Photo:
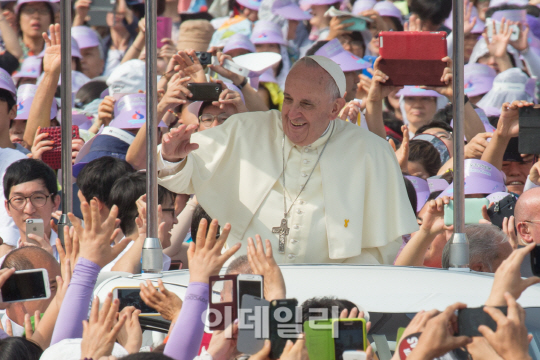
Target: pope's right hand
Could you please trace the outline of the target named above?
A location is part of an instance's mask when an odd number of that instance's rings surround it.
[[[171,129],[169,133],[164,134],[162,140],[162,146],[161,153],[164,160],[171,162],[178,162],[185,158],[191,151],[198,149],[199,145],[190,142],[190,137],[197,130],[197,125],[191,124],[193,125],[182,125],[177,128]]]

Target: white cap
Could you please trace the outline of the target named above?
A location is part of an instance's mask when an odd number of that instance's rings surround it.
[[[338,64],[332,60],[326,57],[316,55],[308,56],[308,57],[317,62],[319,66],[321,66],[334,80],[339,90],[341,97],[344,97],[346,89],[346,81],[344,73]]]
[[[116,93],[137,93],[141,90],[146,91],[145,68],[145,62],[137,59],[132,59],[116,67],[110,75],[106,82],[109,87],[109,95],[112,95]]]
[[[81,343],[82,339],[78,338],[76,339],[66,339],[59,342],[51,346],[45,350],[39,360],[79,360],[81,357]],[[129,354],[122,346],[117,343],[115,343],[112,351],[112,355],[116,357],[121,357],[129,355]]]

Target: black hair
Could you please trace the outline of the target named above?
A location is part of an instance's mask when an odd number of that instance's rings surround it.
[[[307,49],[306,56],[311,56],[315,54],[318,50],[329,42],[330,41],[324,40],[323,40],[315,42],[308,50]]]
[[[434,25],[441,25],[449,16],[451,12],[452,8],[452,0],[411,0],[409,4],[410,12],[415,14],[419,16],[422,21],[428,20]]]
[[[444,191],[442,190],[438,191],[435,191],[429,194],[428,199],[427,198],[426,203],[432,200],[434,200]]]
[[[15,104],[16,106],[16,99],[12,93],[4,89],[0,89],[0,101],[8,103],[7,104],[7,108],[8,112],[12,109]]]
[[[102,92],[108,87],[105,81],[99,80],[93,80],[83,85],[77,92],[76,97],[76,102],[75,107],[81,108],[94,100],[99,98]]]
[[[489,7],[486,11],[485,16],[487,18],[491,18],[495,12],[499,11],[508,10],[521,10],[526,8],[523,6],[514,5],[508,4],[501,4],[503,5],[493,7]]]
[[[105,156],[88,162],[80,172],[76,180],[77,185],[85,198],[88,203],[89,201],[95,197],[105,204],[107,204],[112,187],[117,179],[128,173],[132,173],[135,171],[130,164],[123,160],[109,156]]]
[[[418,162],[422,165],[429,175],[430,177],[436,175],[442,165],[440,155],[436,148],[430,143],[426,141],[422,140],[411,140],[409,147],[409,154],[408,161],[413,161]]]
[[[167,356],[162,353],[158,352],[143,352],[139,353],[136,353],[125,356],[120,359],[124,360],[173,360],[171,357]]]
[[[424,133],[427,130],[434,128],[441,128],[451,133],[453,132],[453,128],[446,122],[437,120],[433,120],[432,122],[421,127],[416,131],[416,135]]]
[[[489,116],[488,119],[489,123],[494,127],[497,128],[498,122],[500,117],[498,116]]]
[[[404,31],[404,27],[401,21],[401,20],[396,17],[392,16],[388,16],[387,18],[391,20],[395,28],[395,31]]]
[[[197,116],[197,120],[199,120],[199,118],[202,114],[205,108],[209,106],[213,106],[212,101],[203,101],[201,105],[200,106]]]
[[[49,25],[54,23],[55,17],[55,13],[53,7],[53,5],[48,1],[45,0],[41,2],[45,3],[48,6],[50,18],[50,22]],[[20,6],[20,7],[17,13],[16,14],[16,18],[19,29],[19,33],[22,34],[22,30],[20,30],[20,18],[24,8],[30,3],[25,3]]]
[[[540,17],[540,8],[534,5],[525,5],[524,7],[526,10],[527,11],[527,15],[530,15],[534,17]]]
[[[208,223],[207,230],[206,234],[207,233],[208,233],[210,223],[212,222],[212,219],[205,211],[200,204],[198,204],[195,209],[192,217],[191,226],[191,235],[193,242],[196,242],[199,225],[199,224],[202,219],[206,219]],[[220,233],[220,227],[218,226],[217,234],[219,235]]]
[[[118,217],[121,221],[120,226],[124,235],[128,235],[134,232],[136,227],[136,220],[138,213],[136,202],[140,197],[146,193],[146,174],[143,172],[132,172],[124,175],[117,179],[112,186],[106,205],[110,208],[114,205],[118,205],[119,211]],[[168,198],[174,200],[176,194],[158,184],[158,204],[162,204]]]
[[[318,309],[327,309],[328,311],[328,318],[332,318],[332,308],[337,307],[338,312],[338,316],[345,308],[350,312],[356,305],[350,301],[343,299],[339,299],[332,297],[316,297],[305,300],[301,305],[302,309],[302,324],[310,319],[310,315],[319,317],[322,315]],[[316,311],[310,313],[309,309],[317,309]]]
[[[27,339],[23,337],[8,337],[4,339],[0,339],[0,360],[39,360],[43,352],[40,346],[34,342]]]
[[[453,118],[453,105],[450,103],[443,108],[438,110],[435,114],[432,120],[432,122],[443,122],[449,125],[451,122]]]
[[[365,55],[366,49],[366,43],[363,36],[361,32],[357,31],[351,31],[353,32],[342,34],[344,35],[340,35],[344,37],[349,37],[351,40],[360,42],[364,53]]]
[[[11,164],[6,170],[3,181],[5,199],[9,199],[9,195],[12,187],[27,182],[37,180],[41,180],[44,182],[45,186],[51,195],[51,201],[57,195],[58,191],[56,176],[53,169],[40,160],[32,159],[21,159]]]
[[[403,178],[408,197],[414,213],[417,214],[417,210],[416,212],[418,202],[417,197],[416,191],[413,184],[412,183],[409,179],[404,176],[403,177]]]

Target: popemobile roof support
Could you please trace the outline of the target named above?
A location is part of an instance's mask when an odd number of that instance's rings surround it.
[[[146,49],[146,119],[147,141],[146,146],[147,150],[146,183],[147,205],[147,237],[144,242],[142,254],[142,270],[146,273],[159,273],[162,269],[162,248],[158,236],[158,217],[157,219],[158,207],[157,161],[157,137],[158,133],[157,104],[157,36],[156,32],[157,14],[157,1],[145,1]]]
[[[67,214],[72,211],[73,204],[72,199],[72,111],[72,79],[71,66],[72,62],[71,49],[71,1],[60,1],[61,11],[61,106],[62,110],[61,115],[61,139],[62,149],[61,154],[62,184],[62,194],[61,198],[62,204],[62,214],[58,224],[58,235],[64,247],[64,236],[63,227],[70,224]]]
[[[458,269],[468,269],[469,259],[469,244],[464,229],[464,119],[464,44],[464,4],[463,0],[453,0],[453,52],[454,56],[453,67],[453,123],[454,159],[453,168],[454,174],[453,178],[454,210],[454,233],[450,250],[450,267]]]

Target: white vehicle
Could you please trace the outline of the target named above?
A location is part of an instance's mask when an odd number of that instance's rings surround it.
[[[377,351],[380,360],[388,360],[390,355],[394,350],[398,328],[407,326],[410,320],[418,311],[434,309],[443,310],[448,306],[458,301],[466,304],[470,307],[481,307],[489,296],[493,281],[493,274],[425,268],[373,265],[308,264],[304,265],[280,265],[285,279],[287,290],[287,298],[297,298],[300,304],[308,298],[330,296],[351,301],[369,312],[370,320],[372,324],[368,339]],[[157,286],[157,279],[161,278],[167,289],[176,293],[179,297],[183,298],[189,281],[189,270],[181,270],[154,274],[146,274],[144,280],[140,275],[114,276],[102,281],[94,290],[101,300],[116,287],[134,286],[138,287],[140,282],[150,278]],[[540,359],[540,283],[529,288],[523,293],[518,302],[527,310],[527,329],[535,337],[530,346],[530,354],[535,359]],[[164,332],[168,332],[168,323],[161,319],[145,317],[142,321],[144,328]]]

